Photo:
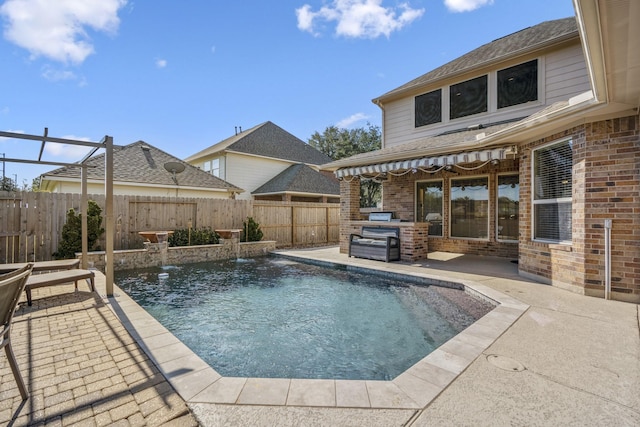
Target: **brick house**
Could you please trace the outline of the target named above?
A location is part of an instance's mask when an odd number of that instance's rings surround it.
[[[640,303],[640,54],[640,4],[632,0],[573,0],[577,16],[542,23],[492,41],[373,100],[383,111],[383,148],[324,165],[341,180],[341,252],[348,252],[348,235],[368,223],[358,209],[358,187],[361,179],[374,179],[383,182],[382,211],[393,211],[401,232],[401,259],[408,261],[423,259],[432,251],[499,256],[517,259],[520,275],[580,293]]]

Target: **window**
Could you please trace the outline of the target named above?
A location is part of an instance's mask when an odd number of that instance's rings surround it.
[[[497,202],[497,240],[517,241],[519,234],[519,223],[518,219],[519,213],[519,175],[498,175]]]
[[[450,119],[455,119],[483,112],[487,112],[487,75],[479,77],[450,86]]]
[[[220,160],[221,159],[217,158],[209,161],[205,161],[203,165],[203,170],[217,177],[220,177]]]
[[[553,242],[570,242],[572,238],[572,168],[573,164],[571,140],[567,140],[537,149],[533,153],[533,238]]]
[[[435,123],[441,122],[442,100],[442,89],[437,90],[421,95],[415,97],[415,127],[419,127]]]
[[[430,223],[428,235],[433,236],[443,236],[442,222],[443,216],[443,184],[441,180],[440,181],[420,182],[417,183],[417,189],[416,193],[417,197],[417,221],[421,222],[425,221]]]
[[[210,172],[213,176],[220,177],[220,159],[218,158],[211,160],[211,170]]]
[[[450,192],[451,208],[451,237],[486,239],[488,238],[488,209],[489,205],[488,200],[488,177],[479,177],[475,178],[470,178],[452,179]]]
[[[501,70],[497,72],[497,96],[498,108],[503,108],[538,100],[538,59]]]

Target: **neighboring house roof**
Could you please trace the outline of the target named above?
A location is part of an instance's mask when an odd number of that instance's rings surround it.
[[[302,164],[296,164],[291,166],[251,193],[254,195],[263,194],[286,193],[301,193],[331,195],[339,196],[340,192],[339,182],[335,179],[318,172],[306,165]]]
[[[187,163],[143,141],[139,141],[125,146],[114,147],[113,154],[113,182],[157,185],[175,187],[176,184],[173,179],[173,173],[167,170],[164,165],[171,162],[176,162],[184,166],[184,171],[176,174],[176,180],[179,186],[184,187],[206,188],[211,189],[222,189],[231,192],[243,192],[244,190]],[[91,167],[87,168],[87,179],[92,180],[104,180],[105,174],[105,166],[104,153],[88,159],[85,163]],[[43,179],[53,181],[57,178],[66,178],[81,179],[81,167],[63,167],[41,175]]]
[[[461,74],[496,62],[503,61],[507,58],[516,56],[543,48],[552,44],[556,44],[562,39],[579,38],[575,16],[551,21],[547,21],[511,34],[488,43],[397,88],[373,100],[376,103],[396,98],[409,91],[434,83],[443,78],[449,78],[457,74]]]
[[[320,165],[332,160],[323,153],[271,122],[267,121],[248,130],[242,131],[235,135],[184,159],[189,162],[203,157],[226,152],[236,152],[278,159],[300,163]]]

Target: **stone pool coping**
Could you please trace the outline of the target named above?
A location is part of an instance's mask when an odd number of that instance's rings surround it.
[[[392,263],[375,263],[380,265],[362,265],[356,260],[348,259],[344,262],[320,261],[307,257],[280,253],[280,257],[316,262],[326,265],[344,266],[348,269],[368,270],[375,274],[408,276],[442,286],[461,285],[469,293],[496,304],[495,308],[463,331],[455,336],[391,381],[367,380],[285,379],[233,377],[223,377],[192,351],[119,288],[114,284],[114,297],[109,298],[109,305],[121,322],[179,394],[188,404],[193,403],[340,408],[395,409],[422,409],[428,405],[528,309],[528,305],[478,282],[424,273]],[[104,289],[98,289],[99,293],[104,294]]]

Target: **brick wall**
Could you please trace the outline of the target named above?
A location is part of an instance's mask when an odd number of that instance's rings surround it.
[[[640,302],[640,150],[639,115],[586,124],[548,137],[521,148],[523,168],[520,173],[520,225],[521,229],[519,266],[522,273],[540,278],[554,285],[589,295],[603,296],[605,279],[605,241],[604,219],[612,219],[611,252],[612,298],[625,301]],[[531,149],[567,137],[573,137],[573,180],[572,245],[545,244],[531,241]]]

